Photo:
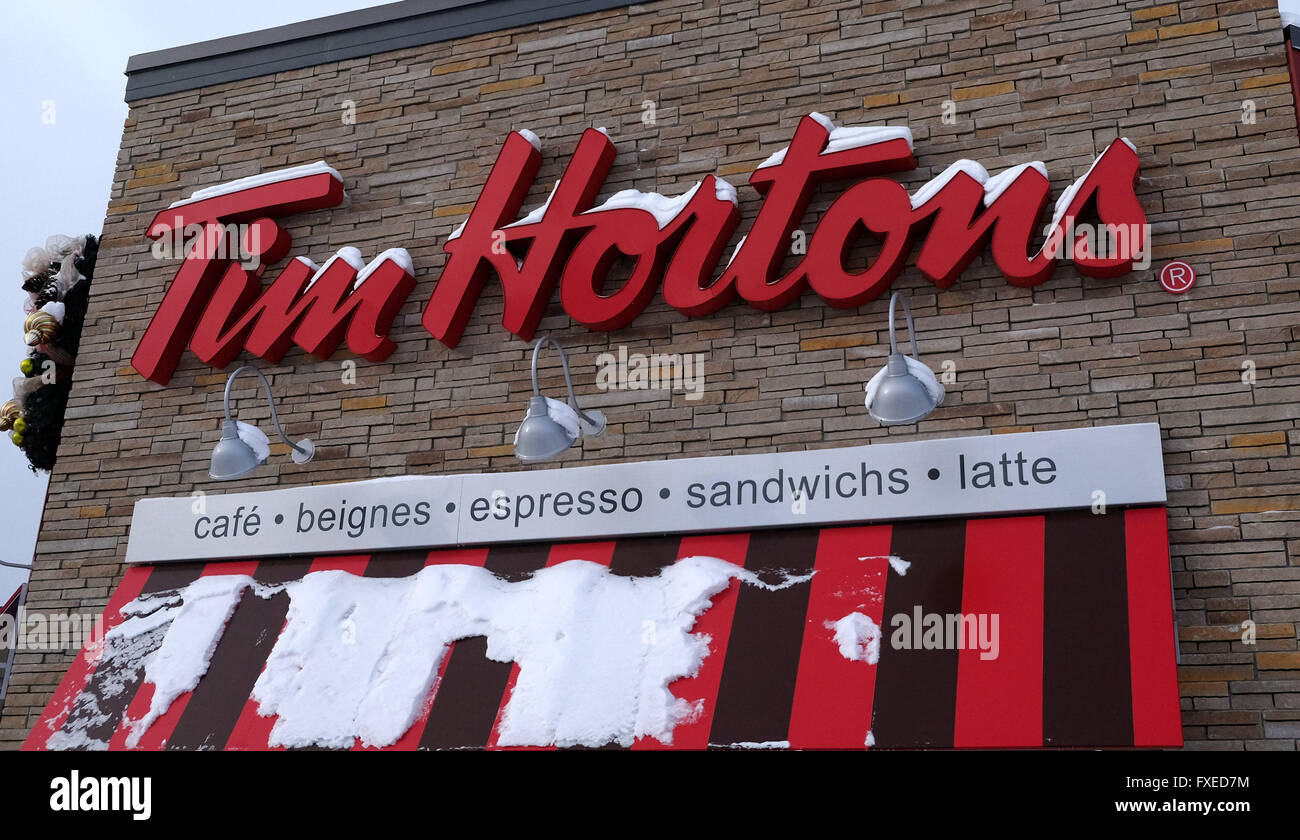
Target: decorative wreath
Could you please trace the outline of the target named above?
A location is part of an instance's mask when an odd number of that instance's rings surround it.
[[[43,246],[30,248],[22,261],[22,286],[30,296],[25,304],[24,337],[30,350],[19,366],[22,376],[13,380],[13,397],[0,407],[0,431],[8,431],[11,442],[24,450],[33,471],[49,471],[55,463],[71,382],[71,374],[80,341],[98,247],[97,239],[90,235],[77,238],[55,234]]]

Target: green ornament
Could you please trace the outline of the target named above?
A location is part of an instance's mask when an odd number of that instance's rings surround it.
[[[30,358],[25,358],[20,364],[20,371],[26,376],[31,376],[35,370],[35,366],[34,361]]]
[[[27,430],[27,424],[24,418],[20,417],[14,420],[12,428],[16,434],[21,435]]]
[[[15,432],[15,433],[11,435],[11,439],[14,445],[21,447],[24,440],[24,436],[20,433]]]

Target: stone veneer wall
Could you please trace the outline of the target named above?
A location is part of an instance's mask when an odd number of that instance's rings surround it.
[[[136,376],[128,359],[178,264],[153,259],[143,233],[152,213],[199,187],[324,158],[344,175],[350,206],[288,219],[295,252],[322,261],[342,245],[356,245],[370,258],[389,245],[410,248],[420,281],[391,331],[399,349],[382,364],[359,362],[356,385],[341,385],[341,354],[323,363],[294,348],[279,367],[266,365],[290,435],[311,435],[320,454],[306,469],[276,457],[236,490],[405,474],[519,469],[508,446],[528,393],[528,347],[499,327],[500,290],[489,286],[458,348],[448,351],[418,323],[443,261],[442,243],[471,207],[508,129],[528,126],[543,138],[545,162],[527,206],[541,202],[584,127],[607,125],[620,153],[604,194],[630,187],[676,194],[710,172],[739,185],[746,232],[759,202],[744,180],[760,160],[789,141],[799,116],[821,110],[841,123],[907,123],[915,134],[919,168],[901,179],[912,190],[962,156],[995,170],[1036,158],[1046,162],[1056,196],[1117,134],[1132,138],[1144,163],[1140,195],[1154,228],[1155,266],[1179,256],[1196,266],[1198,287],[1182,298],[1165,293],[1147,270],[1114,280],[1084,279],[1067,263],[1037,289],[1012,288],[982,256],[950,290],[939,292],[909,267],[896,286],[909,292],[926,361],[954,360],[959,378],[943,408],[919,426],[921,438],[1158,420],[1164,431],[1186,741],[1190,747],[1295,749],[1300,735],[1300,565],[1300,485],[1293,448],[1300,444],[1300,282],[1292,276],[1300,262],[1300,147],[1280,25],[1274,1],[998,3],[659,2],[137,101],[126,122],[59,464],[52,475],[27,607],[34,611],[98,611],[120,578],[133,502],[143,497],[231,490],[206,479],[207,456],[219,433],[222,373],[187,355],[166,389]],[[541,327],[568,347],[582,394],[610,415],[611,434],[568,452],[565,463],[798,449],[918,437],[917,428],[882,429],[863,411],[863,386],[886,352],[885,298],[851,311],[835,310],[811,295],[771,315],[736,302],[708,319],[686,320],[657,299],[633,325],[610,335],[575,326],[553,300]],[[622,343],[632,352],[700,352],[706,354],[706,392],[699,402],[649,391],[596,393],[594,356]],[[71,660],[70,655],[20,654],[0,726],[0,746],[17,747]],[[268,416],[249,379],[240,386],[241,415]],[[1256,621],[1258,644],[1242,645],[1238,622]],[[805,231],[836,193],[820,192]],[[645,99],[656,102],[656,125],[641,123]],[[356,124],[342,122],[344,99],[356,102]],[[956,122],[941,121],[943,101],[956,102]],[[1255,122],[1243,123],[1243,101],[1254,102]],[[1258,380],[1241,381],[1247,359]]]

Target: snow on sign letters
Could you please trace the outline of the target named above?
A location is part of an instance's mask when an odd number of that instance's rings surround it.
[[[615,330],[634,320],[659,290],[668,304],[690,318],[708,315],[739,296],[759,310],[779,310],[810,288],[833,307],[854,308],[881,295],[895,280],[914,249],[919,271],[941,289],[951,285],[987,242],[1000,273],[1012,284],[1031,287],[1047,280],[1059,259],[1069,258],[1086,277],[1113,277],[1130,271],[1147,254],[1146,218],[1134,191],[1140,163],[1132,143],[1117,138],[1057,200],[1041,247],[1031,245],[1051,190],[1043,163],[1030,161],[993,176],[975,161],[958,160],[914,193],[880,175],[915,169],[911,132],[905,127],[839,127],[816,112],[800,120],[791,142],[758,166],[748,181],[764,199],[752,226],[715,277],[724,249],[740,223],[737,191],[712,174],[676,198],[626,189],[593,207],[616,156],[615,146],[602,129],[585,130],[546,202],[521,218],[519,212],[541,164],[540,140],[529,130],[511,131],[468,218],[444,245],[449,255],[422,316],[425,329],[450,348],[456,346],[486,280],[493,276],[504,288],[503,326],[529,341],[557,283],[563,308],[573,319],[595,330]],[[344,341],[351,352],[377,362],[396,348],[387,333],[416,281],[408,252],[396,247],[367,262],[356,248],[343,248],[321,267],[297,255],[264,290],[262,270],[287,256],[292,238],[276,219],[339,205],[343,200],[343,178],[323,162],[262,174],[198,191],[157,214],[146,232],[164,256],[177,241],[185,257],[133,356],[132,367],[151,381],[167,384],[185,347],[213,367],[225,367],[242,349],[276,363],[292,344],[325,359]],[[817,184],[856,179],[825,211],[800,261],[783,276],[779,272]],[[879,253],[864,271],[849,270],[843,258],[864,229],[881,242]],[[617,291],[605,291],[606,278],[622,256],[635,266]]]

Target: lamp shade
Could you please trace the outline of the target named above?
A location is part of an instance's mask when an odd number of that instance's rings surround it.
[[[516,457],[525,462],[538,461],[552,458],[561,453],[574,443],[576,439],[565,427],[551,417],[548,410],[546,396],[533,396],[530,400],[526,415],[516,433],[514,447]]]
[[[878,383],[869,407],[869,414],[884,425],[905,424],[915,422],[932,412],[937,405],[937,401],[929,388],[910,370],[906,359],[900,352],[889,355],[883,379]]]
[[[251,472],[265,460],[257,455],[252,448],[239,437],[237,425],[234,421],[228,420],[223,423],[222,436],[214,448],[212,455],[209,476],[216,480],[229,480],[239,478]]]
[[[920,361],[913,319],[906,298],[896,291],[891,297],[888,323],[890,343],[890,350],[886,366],[874,376],[867,385],[866,407],[870,415],[884,425],[898,425],[916,422],[928,415],[941,403],[945,395],[943,387],[929,368]],[[912,355],[908,357],[901,353],[898,346],[895,323],[895,306],[902,301],[912,347]]]

